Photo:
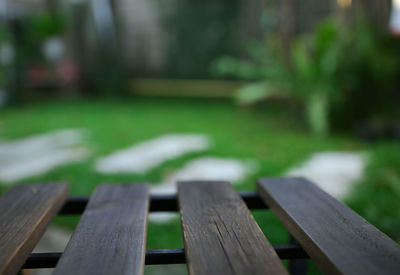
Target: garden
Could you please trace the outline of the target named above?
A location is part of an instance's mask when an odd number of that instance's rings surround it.
[[[255,25],[262,25],[256,37],[237,44],[233,42],[247,32],[234,33],[234,27],[243,15],[238,13],[241,1],[225,10],[222,2],[197,11],[186,3],[172,9],[161,17],[167,28],[173,28],[177,32],[164,51],[166,63],[145,67],[140,48],[134,57],[113,51],[104,33],[96,43],[84,45],[86,51],[64,50],[72,43],[64,36],[71,28],[68,23],[81,7],[70,8],[63,16],[46,13],[12,21],[13,31],[0,29],[0,61],[2,65],[0,85],[0,193],[19,183],[68,182],[71,195],[89,195],[101,183],[130,183],[149,182],[153,193],[174,192],[176,180],[198,179],[230,181],[236,190],[253,191],[258,179],[265,177],[292,176],[307,176],[323,189],[343,202],[400,244],[400,62],[400,39],[370,18],[368,8],[358,16],[351,16],[350,8],[339,3],[340,13],[316,22],[311,29],[287,36],[289,27],[277,23],[271,14],[277,7],[270,3],[263,6],[263,12]],[[151,213],[149,219],[146,249],[183,248],[183,243],[179,215],[161,215]],[[272,244],[288,243],[290,236],[278,219],[268,211],[254,210],[252,214]],[[64,232],[72,232],[79,220],[79,216],[57,217],[53,225]],[[201,19],[191,25],[201,39],[210,38],[202,50],[192,38],[190,30],[183,23],[192,17]],[[19,31],[12,61],[4,59],[16,27]],[[73,50],[80,47],[86,34],[78,28],[74,28]],[[183,269],[160,270],[147,268],[148,274],[186,273]],[[207,23],[196,13],[206,13],[211,19]],[[310,274],[319,274],[318,268],[311,263]],[[38,45],[44,41],[46,46],[42,51]],[[222,16],[227,25],[218,23]],[[152,52],[151,44],[143,47]],[[213,29],[222,36],[210,34]]]
[[[367,143],[346,135],[333,135],[328,138],[322,138],[311,134],[305,130],[291,114],[279,107],[269,106],[265,108],[237,108],[232,102],[223,100],[157,99],[138,98],[130,100],[84,100],[64,102],[50,101],[31,104],[22,108],[8,108],[1,110],[1,133],[4,140],[13,140],[36,134],[49,132],[59,129],[86,129],[87,133],[82,145],[91,152],[85,159],[57,167],[41,175],[28,177],[17,182],[69,182],[71,195],[89,195],[97,185],[103,183],[132,182],[149,182],[154,185],[159,184],[173,172],[180,169],[191,160],[207,156],[244,161],[252,160],[255,166],[249,175],[235,183],[235,188],[239,190],[254,190],[256,179],[264,177],[284,176],[290,168],[304,162],[314,153],[326,151],[361,152],[368,152],[369,160],[362,177],[351,187],[350,191],[342,200],[369,221],[399,242],[400,215],[399,210],[400,182],[399,156],[400,150],[397,142],[383,141],[372,143]],[[212,146],[203,151],[195,152],[167,161],[145,173],[134,174],[130,173],[103,174],[96,171],[94,165],[96,159],[117,150],[168,133],[201,133],[212,140]],[[178,216],[166,222],[150,222],[147,243],[149,249],[179,247],[183,246]],[[286,243],[289,237],[288,233],[276,218],[268,211],[254,211],[254,215],[265,233],[274,244]],[[57,218],[57,224],[73,229],[80,217]],[[7,182],[2,182],[2,192],[10,186]],[[164,237],[159,239],[161,232]]]

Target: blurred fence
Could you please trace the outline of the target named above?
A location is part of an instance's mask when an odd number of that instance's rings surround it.
[[[62,91],[66,85],[70,93],[72,87],[80,87],[85,83],[84,91],[108,92],[123,91],[128,85],[123,85],[126,76],[137,77],[150,77],[180,79],[207,79],[215,77],[211,73],[210,67],[215,60],[224,55],[243,57],[246,49],[252,41],[265,39],[269,33],[279,34],[284,46],[289,51],[289,44],[299,34],[311,32],[320,21],[334,14],[343,17],[352,17],[360,10],[365,10],[374,21],[383,26],[387,26],[390,12],[391,0],[250,0],[206,0],[202,1],[190,0],[19,0],[12,1],[0,0],[0,9],[1,24],[0,31],[0,52],[2,63],[0,82],[2,90],[13,91],[9,97],[19,98],[21,90],[33,88]]]

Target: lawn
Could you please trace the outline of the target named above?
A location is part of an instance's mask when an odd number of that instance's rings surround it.
[[[22,182],[45,182],[64,181],[70,183],[70,190],[73,195],[90,194],[99,183],[130,182],[140,182],[147,181],[153,184],[159,182],[168,175],[182,167],[185,162],[197,156],[233,157],[241,160],[252,159],[258,162],[259,170],[235,187],[241,190],[254,190],[256,178],[279,176],[283,175],[287,169],[307,159],[312,153],[322,151],[367,151],[371,153],[371,161],[366,170],[366,177],[358,184],[345,202],[396,240],[400,242],[400,153],[399,144],[394,142],[381,142],[373,144],[365,144],[350,136],[332,136],[328,138],[320,138],[310,135],[301,125],[297,118],[281,106],[265,105],[253,108],[239,108],[227,100],[158,99],[135,98],[127,100],[91,99],[72,101],[49,101],[20,106],[9,107],[0,111],[0,138],[5,139],[13,139],[63,128],[87,128],[90,134],[85,142],[93,154],[90,158],[82,162],[61,166],[41,176],[26,179]],[[94,160],[99,157],[128,146],[166,133],[202,133],[208,135],[213,141],[212,147],[205,152],[189,154],[177,159],[169,161],[145,174],[124,174],[106,175],[96,172],[93,168]],[[150,224],[147,245],[149,249],[183,247],[179,223],[178,219],[166,224]],[[273,244],[288,242],[288,234],[279,222],[267,211],[258,211],[253,213],[264,231]],[[57,218],[56,222],[72,228],[80,217]],[[7,188],[4,184],[0,184],[2,192]]]

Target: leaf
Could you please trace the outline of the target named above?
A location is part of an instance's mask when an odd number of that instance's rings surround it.
[[[243,86],[236,91],[235,98],[237,103],[240,104],[245,105],[254,103],[268,98],[279,94],[283,94],[283,92],[278,92],[278,90],[274,89],[265,81],[261,82],[259,82]]]
[[[329,131],[329,126],[328,111],[329,105],[327,93],[322,92],[316,93],[310,96],[309,100],[307,103],[307,108],[308,122],[311,129],[313,133],[322,136],[326,136]]]

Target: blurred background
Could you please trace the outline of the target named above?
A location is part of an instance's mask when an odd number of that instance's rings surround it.
[[[305,176],[345,203],[396,241],[400,241],[400,0],[392,0],[121,0],[0,0],[0,193],[17,184],[24,183],[64,181],[69,183],[71,195],[90,194],[100,183],[133,182],[150,182],[152,193],[174,193],[176,180],[195,179],[229,180],[237,190],[254,190],[257,178],[280,176]],[[183,247],[179,217],[171,213],[150,214],[147,249]],[[62,251],[80,217],[58,217],[37,248],[39,252]],[[269,211],[254,211],[254,215],[272,244],[288,243],[290,235]],[[184,265],[146,267],[146,274],[187,274]],[[311,261],[307,269],[310,274],[321,274]],[[46,274],[46,269],[26,274]]]

